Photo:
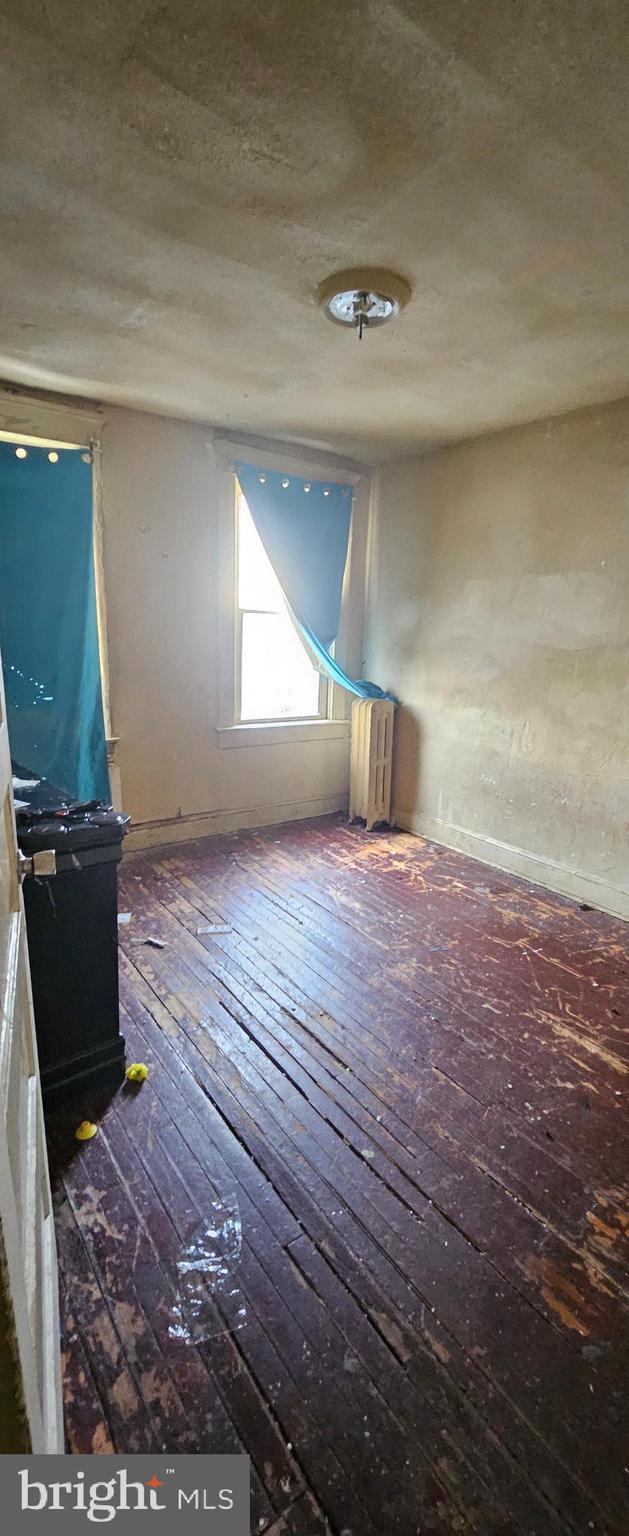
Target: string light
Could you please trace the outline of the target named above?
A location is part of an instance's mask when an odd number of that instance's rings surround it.
[[[54,702],[54,695],[45,692],[45,684],[32,677],[27,675],[22,669],[14,664],[9,664],[8,670],[15,674],[16,678],[21,679],[24,684],[29,683],[37,691],[27,703],[26,707],[30,708],[36,706],[41,703]],[[13,707],[17,709],[21,705],[15,700]]]
[[[52,451],[48,453],[48,459],[50,463],[57,463],[59,458],[57,451]]]
[[[23,447],[18,447],[15,451],[16,457],[19,459],[25,459],[27,456],[27,450]]]

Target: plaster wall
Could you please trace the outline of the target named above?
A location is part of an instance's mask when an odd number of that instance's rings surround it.
[[[348,794],[349,726],[341,727],[335,735],[221,750],[217,730],[220,720],[219,609],[220,587],[219,553],[220,481],[225,472],[217,466],[208,429],[121,409],[107,408],[101,434],[105,588],[112,730],[118,739],[122,803],[138,827],[129,845],[164,841],[343,808]],[[348,664],[359,659],[352,654],[352,636],[359,636],[361,615],[345,606],[341,642]],[[335,715],[343,712],[343,701],[336,698]]]
[[[393,799],[398,823],[628,917],[629,731],[629,400],[489,436],[419,458],[402,460],[379,469],[374,480],[371,579],[367,632],[367,672],[399,695]]]

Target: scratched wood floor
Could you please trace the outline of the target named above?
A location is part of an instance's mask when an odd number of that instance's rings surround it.
[[[252,1531],[277,1536],[384,1536],[626,1533],[628,1357],[627,925],[404,833],[369,836],[332,818],[125,857],[119,905],[133,916],[120,931],[123,1023],[129,1058],[148,1062],[151,1077],[139,1091],[121,1089],[102,1116],[98,1137],[79,1148],[57,1126],[55,1196],[62,1291],[66,1418],[69,1449],[84,1451],[248,1451],[252,1466]],[[177,1263],[192,1235],[210,1221],[218,1199],[237,1205],[243,1243],[231,1277],[208,1300],[214,1335],[192,1344],[177,1336]],[[208,922],[228,925],[225,933],[198,933]],[[150,935],[166,942],[161,950],[138,942]]]

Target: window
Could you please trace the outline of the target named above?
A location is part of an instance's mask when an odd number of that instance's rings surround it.
[[[327,684],[310,660],[291,619],[283,593],[261,541],[243,495],[237,490],[237,638],[236,675],[239,685],[239,708],[236,714],[241,722],[255,722],[318,718],[327,714]]]

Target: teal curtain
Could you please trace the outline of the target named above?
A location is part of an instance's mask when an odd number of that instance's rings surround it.
[[[92,467],[79,450],[56,449],[57,458],[51,462],[48,449],[27,445],[18,457],[15,444],[0,442],[0,636],[12,757],[39,777],[45,777],[77,800],[110,799],[110,794],[101,691],[93,552]]]
[[[352,492],[348,485],[277,472],[239,461],[236,467],[241,488],[260,537],[306,645],[318,667],[323,670],[338,684],[358,697],[392,698],[375,684],[350,678],[329,653],[339,628],[343,581],[348,549],[352,507]]]

